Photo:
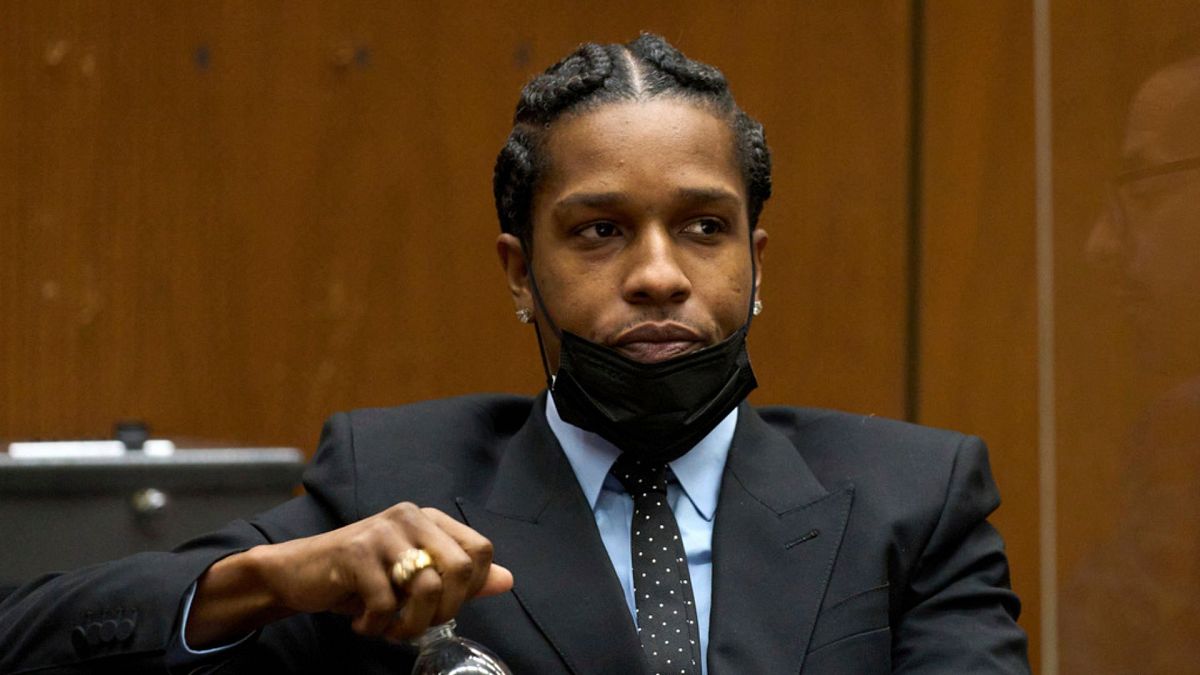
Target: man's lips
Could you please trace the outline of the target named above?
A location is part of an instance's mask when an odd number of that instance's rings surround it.
[[[703,347],[706,341],[698,332],[684,325],[671,322],[662,323],[645,323],[637,325],[620,333],[607,344],[633,360],[645,363],[651,363],[663,361]]]
[[[636,342],[616,347],[617,351],[631,359],[643,363],[654,363],[664,361],[697,349],[702,346],[700,342]]]

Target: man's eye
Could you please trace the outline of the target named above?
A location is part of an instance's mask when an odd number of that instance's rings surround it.
[[[593,239],[601,239],[619,236],[620,232],[616,225],[610,222],[598,222],[587,225],[579,233],[586,238]]]
[[[690,223],[684,228],[684,232],[690,234],[708,237],[721,233],[727,229],[724,222],[716,218],[701,218]]]

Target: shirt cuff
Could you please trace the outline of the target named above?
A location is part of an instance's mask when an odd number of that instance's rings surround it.
[[[189,646],[186,640],[186,629],[194,596],[199,582],[193,582],[185,595],[180,622],[178,645],[183,654],[192,657],[200,657],[209,656],[230,650],[244,643],[254,637],[257,631],[252,632],[232,643],[204,649],[195,649]]]

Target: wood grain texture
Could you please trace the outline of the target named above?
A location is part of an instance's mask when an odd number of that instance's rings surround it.
[[[389,3],[319,2],[89,3],[16,1],[0,5],[0,371],[0,438],[106,436],[118,418],[147,419],[157,433],[312,449],[321,420],[336,410],[487,390],[536,392],[543,380],[533,335],[514,321],[492,245],[497,229],[490,194],[490,173],[523,81],[583,40],[628,40],[643,28],[661,32],[691,55],[723,67],[744,107],[764,121],[776,156],[776,193],[761,224],[771,232],[764,293],[767,311],[755,327],[751,348],[763,385],[755,400],[836,406],[898,417],[903,412],[903,240],[908,41],[906,3],[632,3]]]
[[[1113,2],[1099,8],[1087,2],[1066,2],[1054,15],[1058,35],[1054,48],[1055,182],[1056,267],[1059,278],[1058,324],[1060,328],[1058,409],[1062,436],[1061,470],[1065,481],[1060,499],[1060,528],[1066,536],[1061,544],[1065,574],[1077,567],[1098,539],[1108,536],[1121,504],[1111,497],[1125,486],[1130,467],[1138,459],[1129,456],[1132,431],[1157,396],[1189,374],[1179,363],[1158,363],[1153,354],[1139,354],[1134,327],[1104,273],[1088,254],[1088,238],[1108,211],[1107,186],[1122,167],[1121,151],[1132,99],[1145,80],[1171,58],[1168,53],[1187,50],[1180,44],[1190,32],[1193,51],[1200,55],[1200,6],[1179,0],[1155,0],[1151,2]],[[1174,330],[1180,340],[1195,334],[1195,317],[1177,316]],[[1194,151],[1181,147],[1177,151],[1194,155]]]
[[[1021,623],[1030,636],[1032,662],[1039,660],[1038,491],[1038,441],[1033,109],[1031,4],[1014,0],[1000,3],[929,2],[925,12],[925,34],[921,217],[922,254],[920,312],[918,422],[970,431],[988,441],[992,466],[1004,503],[992,521],[1006,538],[1014,587],[1023,601]]]
[[[1141,99],[1140,89],[1166,65],[1200,55],[1200,5],[1183,0],[1123,0],[1101,4],[1072,0],[1056,4],[1052,18],[1055,211],[1058,421],[1060,640],[1063,674],[1102,672],[1175,673],[1196,672],[1196,642],[1200,635],[1200,544],[1194,515],[1200,506],[1200,313],[1194,307],[1200,288],[1200,224],[1195,206],[1200,196],[1200,172],[1141,183],[1120,218],[1114,220],[1108,199],[1110,184],[1121,170],[1200,155],[1200,69],[1193,65],[1188,76]],[[1185,288],[1193,307],[1181,311],[1170,294]],[[1096,233],[1115,234],[1102,256],[1094,245]],[[1133,118],[1149,143],[1134,143],[1127,131]],[[1143,293],[1131,303],[1112,283]],[[1161,119],[1187,120],[1182,126],[1162,125]],[[1141,102],[1140,114],[1134,111],[1135,95]],[[1126,154],[1125,147],[1145,150]]]

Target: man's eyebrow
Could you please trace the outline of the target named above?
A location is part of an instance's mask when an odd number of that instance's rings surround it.
[[[740,203],[741,199],[738,194],[727,189],[718,187],[710,188],[688,188],[686,187],[675,190],[674,194],[677,199],[693,203],[719,203],[723,202]]]
[[[554,206],[556,212],[578,206],[596,208],[610,207],[628,201],[629,197],[623,192],[581,192],[571,194],[557,201]],[[739,203],[741,199],[738,194],[725,188],[713,187],[682,187],[672,191],[673,199],[690,203]]]
[[[620,192],[586,193],[572,193],[553,204],[556,211],[561,211],[577,206],[597,208],[610,207],[623,201],[627,198]]]

